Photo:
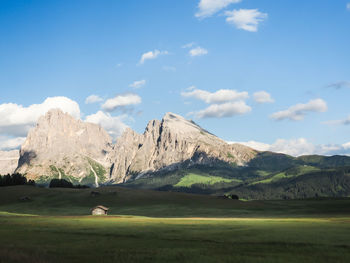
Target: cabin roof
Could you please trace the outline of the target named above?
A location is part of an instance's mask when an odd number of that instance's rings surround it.
[[[93,210],[99,208],[105,211],[108,211],[110,209],[106,207],[101,205],[99,205],[95,207],[91,210]]]

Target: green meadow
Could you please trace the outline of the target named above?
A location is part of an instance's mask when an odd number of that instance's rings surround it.
[[[216,176],[204,175],[192,173],[189,173],[182,177],[178,183],[173,186],[178,187],[190,187],[195,184],[199,184],[212,185],[216,183],[223,182],[242,182],[241,180],[237,179],[229,179]]]
[[[97,189],[50,189],[27,186],[0,187],[0,262],[299,262],[350,262],[350,199],[321,199],[274,201],[243,201],[224,199],[212,196],[130,189],[118,187],[104,187]],[[109,216],[90,216],[90,208],[100,204],[110,208]],[[101,194],[93,197],[90,191],[97,191]],[[20,201],[23,196],[30,197],[29,201]]]

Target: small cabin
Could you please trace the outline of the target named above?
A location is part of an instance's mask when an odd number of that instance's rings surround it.
[[[93,208],[92,209],[91,211],[92,215],[107,215],[108,213],[109,208],[105,207],[101,205],[100,205],[98,206],[97,206]]]

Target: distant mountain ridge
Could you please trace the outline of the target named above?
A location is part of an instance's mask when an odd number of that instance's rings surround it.
[[[19,151],[17,150],[13,150],[11,151],[0,151],[0,175],[13,174],[18,165],[19,153]]]
[[[80,121],[59,110],[51,110],[44,116],[40,118],[37,125],[29,133],[20,151],[20,158],[16,172],[26,174],[28,178],[40,181],[47,181],[53,178],[65,178],[75,183],[88,183],[97,186],[104,183],[120,183],[162,170],[175,170],[181,167],[188,167],[198,164],[214,164],[218,162],[229,163],[240,166],[244,165],[256,155],[256,151],[248,147],[237,144],[231,145],[206,131],[193,122],[173,113],[167,113],[161,121],[153,120],[149,122],[143,134],[139,134],[128,128],[114,145],[107,132],[97,125]]]
[[[98,125],[81,121],[59,110],[52,110],[38,120],[38,124],[29,133],[25,142],[22,146],[16,171],[26,175],[28,179],[33,179],[38,183],[46,184],[53,178],[65,179],[75,184],[85,184],[96,186],[107,184],[122,184],[127,187],[131,187],[211,194],[238,194],[246,199],[257,198],[300,198],[320,196],[350,196],[350,156],[321,156],[315,155],[295,157],[283,154],[270,152],[261,152],[240,144],[229,144],[199,126],[193,122],[173,113],[168,113],[160,120],[150,120],[143,134],[139,134],[128,127],[114,144],[107,132]],[[12,171],[16,160],[12,159]]]
[[[199,164],[212,165],[222,162],[242,166],[254,158],[257,152],[249,147],[237,144],[229,144],[212,134],[203,129],[192,121],[187,120],[181,116],[171,113],[167,113],[161,121],[157,120],[153,120],[149,122],[143,134],[139,134],[128,128],[121,137],[117,141],[110,156],[110,160],[114,163],[111,173],[111,177],[112,181],[119,183],[125,182],[131,179],[139,178],[145,175],[162,170],[174,170]]]

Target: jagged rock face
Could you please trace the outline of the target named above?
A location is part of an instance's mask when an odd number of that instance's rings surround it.
[[[47,177],[66,178],[76,183],[93,183],[97,185],[108,177],[110,164],[107,160],[107,153],[111,151],[112,147],[112,140],[106,131],[96,124],[82,122],[59,110],[51,110],[44,116],[40,118],[35,128],[30,131],[20,151],[20,158],[16,172],[27,174],[27,178],[39,181]]]
[[[188,166],[196,164],[213,164],[219,161],[240,165],[244,165],[256,156],[256,151],[248,147],[237,144],[228,144],[224,141],[206,131],[191,121],[189,121],[178,115],[171,113],[167,113],[161,121],[155,120],[149,122],[143,135],[138,134],[129,129],[118,140],[113,150],[109,156],[109,160],[114,163],[110,180],[119,183],[124,182],[132,178],[137,178],[145,174],[163,169],[175,169],[184,165]]]
[[[93,184],[97,186],[101,183],[120,183],[137,178],[149,173],[165,169],[172,170],[181,167],[186,167],[197,164],[215,164],[219,162],[233,163],[237,165],[244,165],[256,156],[256,151],[248,147],[237,144],[229,144],[203,129],[193,122],[175,114],[167,113],[161,121],[155,120],[149,122],[143,134],[139,134],[128,128],[113,146],[108,133],[97,125],[80,121],[59,110],[52,110],[39,119],[37,126],[30,131],[25,142],[22,146],[16,172],[26,174],[28,179],[33,179],[40,183],[40,181],[48,181],[54,178],[65,178],[74,183]]]
[[[143,139],[142,135],[138,134],[128,127],[117,141],[113,149],[108,156],[109,161],[112,165],[110,171],[110,175],[109,181],[118,183],[127,181],[130,177],[130,172],[129,167],[133,164],[135,157],[138,152],[139,147],[142,143]]]
[[[14,150],[12,151],[0,151],[0,175],[13,174],[16,168],[17,168],[19,157],[19,152],[18,150]]]

